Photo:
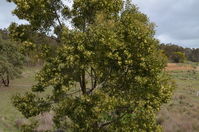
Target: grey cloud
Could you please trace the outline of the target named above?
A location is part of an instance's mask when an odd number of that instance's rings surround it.
[[[151,21],[156,23],[157,27],[156,29],[157,31],[157,37],[161,42],[168,43],[173,43],[178,44],[185,47],[199,47],[199,10],[198,5],[199,7],[199,1],[197,0],[174,0],[176,1],[170,0],[134,0],[133,2],[140,7],[141,11],[148,15]]]

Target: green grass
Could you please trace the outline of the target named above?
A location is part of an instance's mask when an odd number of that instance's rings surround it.
[[[163,127],[165,132],[199,132],[199,97],[196,96],[197,91],[199,91],[199,71],[173,71],[169,73],[175,81],[177,85],[177,87],[174,92],[174,95],[171,101],[167,104],[163,106],[158,116],[158,121]],[[29,68],[25,68],[21,78],[11,81],[11,86],[8,88],[0,87],[0,132],[19,132],[16,127],[16,121],[25,118],[11,105],[10,98],[17,93],[24,93],[30,90],[31,86],[35,83],[34,77],[35,73],[39,71],[40,67],[33,67]]]
[[[35,73],[39,70],[39,67],[33,67],[31,68],[25,68],[21,78],[16,79],[12,81],[10,87],[6,88],[4,87],[0,87],[0,132],[18,132],[15,126],[16,126],[16,121],[22,119],[23,117],[12,105],[10,98],[17,93],[24,93],[30,90],[31,86],[35,83],[34,78]]]
[[[199,96],[197,96],[197,91],[199,91],[199,72],[197,71],[172,71],[170,73],[173,79],[175,80],[177,87],[174,92],[173,98],[172,99],[169,103],[162,107],[162,109],[159,114],[159,118],[158,120],[161,125],[163,125],[164,129],[165,132],[198,132],[199,130]]]

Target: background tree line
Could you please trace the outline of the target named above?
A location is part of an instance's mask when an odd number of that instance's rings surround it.
[[[184,48],[180,46],[173,44],[162,44],[159,46],[162,51],[163,49],[163,52],[167,57],[170,62],[179,63],[183,63],[185,60],[193,62],[199,62],[199,48]]]

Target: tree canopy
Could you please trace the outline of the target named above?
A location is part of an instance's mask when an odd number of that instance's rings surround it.
[[[55,29],[56,36],[61,44],[57,51],[55,57],[47,58],[46,64],[36,77],[39,82],[31,88],[33,92],[25,95],[18,95],[13,98],[13,103],[23,114],[26,118],[34,117],[46,111],[53,111],[55,128],[66,130],[87,132],[90,131],[138,131],[161,131],[160,127],[156,121],[156,114],[159,110],[162,104],[167,102],[172,94],[173,86],[166,74],[164,73],[165,59],[158,48],[159,42],[154,37],[154,24],[150,22],[146,15],[142,14],[137,7],[127,1],[117,0],[74,0],[71,8],[69,7],[60,0],[23,0],[10,0],[18,6],[13,13],[22,19],[29,21],[29,26],[34,30],[47,33],[49,29]],[[52,87],[52,93],[47,97],[40,97],[35,93],[42,92]],[[73,27],[72,29],[66,26],[66,22],[70,22]],[[23,32],[18,33],[23,34]]]

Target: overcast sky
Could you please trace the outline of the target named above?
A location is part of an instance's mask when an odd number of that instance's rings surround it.
[[[186,47],[199,48],[199,0],[133,0],[133,3],[137,5],[143,13],[147,14],[152,22],[156,23],[157,27],[156,28],[156,38],[158,38],[161,42],[166,43],[171,43],[181,45],[181,46]],[[13,16],[11,13],[15,6],[12,4],[5,1],[7,0],[0,0],[0,28],[4,28],[8,27],[11,22],[23,23],[25,21],[21,21],[16,18],[18,17]]]

